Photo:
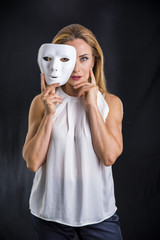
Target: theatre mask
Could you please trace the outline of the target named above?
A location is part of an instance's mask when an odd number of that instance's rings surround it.
[[[56,83],[60,83],[60,85],[64,85],[68,80],[75,66],[76,60],[76,49],[72,46],[64,44],[56,44],[49,43],[41,45],[41,46],[38,52],[38,62],[40,69],[40,71],[44,74],[46,83],[49,85]]]

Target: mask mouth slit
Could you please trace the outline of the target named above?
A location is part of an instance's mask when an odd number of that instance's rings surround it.
[[[55,76],[51,76],[51,78],[58,78]]]

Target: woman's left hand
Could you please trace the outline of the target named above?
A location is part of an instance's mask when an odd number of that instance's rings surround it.
[[[74,88],[75,89],[76,89],[80,88],[79,92],[77,96],[78,97],[85,96],[85,100],[87,105],[95,105],[97,104],[97,100],[98,86],[96,85],[96,81],[92,70],[91,68],[89,73],[91,81],[92,82],[85,82],[77,84]]]

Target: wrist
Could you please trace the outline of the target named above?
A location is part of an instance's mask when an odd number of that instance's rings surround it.
[[[98,108],[97,103],[93,104],[95,103],[89,103],[91,104],[86,104],[88,110],[93,110],[91,109],[98,110]]]
[[[44,117],[48,119],[49,121],[49,119],[53,119],[54,115],[54,113],[50,112],[46,112],[45,110],[44,115]]]

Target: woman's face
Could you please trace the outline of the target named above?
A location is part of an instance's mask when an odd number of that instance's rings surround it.
[[[65,44],[75,47],[77,55],[76,59],[76,63],[73,71],[67,83],[68,83],[73,86],[77,85],[78,83],[85,82],[89,80],[89,72],[92,67],[93,69],[94,63],[94,57],[92,54],[92,50],[91,46],[87,44],[84,40],[78,38],[78,39],[73,40],[71,41],[67,41]]]

